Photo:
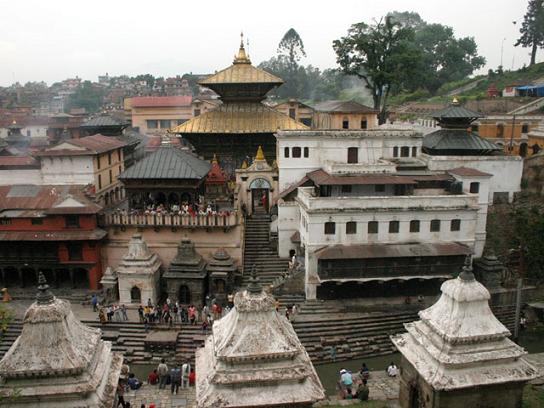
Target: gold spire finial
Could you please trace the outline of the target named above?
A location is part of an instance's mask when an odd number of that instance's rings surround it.
[[[218,161],[215,153],[214,153],[212,161],[213,164],[218,164]]]
[[[255,160],[259,160],[261,161],[265,160],[264,152],[263,151],[261,146],[259,145],[256,155]]]
[[[458,99],[456,98],[458,97],[454,97],[452,101],[452,105],[457,106],[460,104]]]
[[[249,57],[246,53],[244,46],[243,39],[243,32],[241,32],[241,39],[239,51],[237,55],[235,57],[233,63],[236,64],[251,64]]]
[[[241,167],[241,169],[246,169],[248,168],[248,164],[246,160],[243,160]]]

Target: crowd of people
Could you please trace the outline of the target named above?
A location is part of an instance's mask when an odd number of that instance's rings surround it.
[[[149,215],[162,214],[186,216],[192,216],[194,217],[198,215],[205,216],[226,216],[230,215],[230,211],[225,209],[220,209],[216,203],[210,202],[206,204],[202,203],[194,203],[184,202],[180,204],[164,204],[150,203],[145,206],[143,210],[133,209],[128,211],[124,209],[116,209],[117,213],[123,215],[127,215],[144,214]]]
[[[368,382],[370,379],[370,371],[366,364],[367,363],[362,363],[361,369],[357,372],[353,374],[350,370],[344,369],[340,370],[338,382],[338,388],[339,394],[342,399],[358,399],[361,401],[365,401],[369,399],[369,391]],[[389,377],[396,377],[399,373],[398,367],[392,361],[385,371]]]

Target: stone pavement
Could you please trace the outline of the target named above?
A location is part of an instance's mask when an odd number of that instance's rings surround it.
[[[131,403],[131,407],[140,408],[141,404],[145,404],[146,408],[152,403],[155,403],[156,408],[196,408],[195,397],[195,387],[191,387],[188,389],[180,389],[177,395],[172,395],[169,386],[165,389],[159,390],[158,385],[153,385],[145,384],[138,390],[130,391],[125,394],[125,400]]]

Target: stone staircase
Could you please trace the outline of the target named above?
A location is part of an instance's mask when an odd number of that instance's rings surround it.
[[[534,100],[513,110],[509,112],[508,111],[508,115],[524,115],[529,114],[543,107],[544,107],[544,97],[540,97],[540,98]]]
[[[246,219],[245,230],[244,272],[243,277],[242,286],[246,287],[250,280],[253,263],[257,266],[257,274],[263,286],[269,286],[273,284],[276,278],[280,277],[288,269],[288,260],[279,258],[276,252],[272,247],[270,241],[270,216],[267,214],[261,214],[257,213]]]

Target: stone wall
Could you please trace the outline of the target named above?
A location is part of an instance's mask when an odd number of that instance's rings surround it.
[[[528,192],[537,194],[544,195],[544,152],[540,153],[532,156],[524,160],[523,173],[523,184]]]

